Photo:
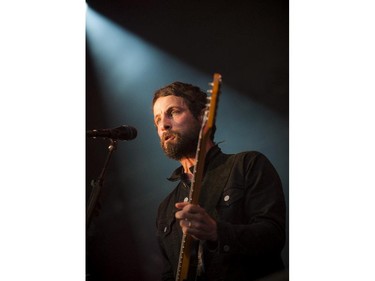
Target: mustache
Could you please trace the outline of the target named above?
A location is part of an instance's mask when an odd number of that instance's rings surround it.
[[[163,133],[162,138],[161,136],[161,141],[163,142],[167,140],[172,137],[176,137],[175,138],[179,136],[179,133],[171,131]]]

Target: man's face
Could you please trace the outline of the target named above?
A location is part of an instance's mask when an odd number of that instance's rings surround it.
[[[172,95],[158,98],[154,104],[153,108],[154,118],[154,122],[160,139],[160,143],[163,150],[168,157],[177,160],[179,160],[185,157],[193,157],[195,156],[201,123],[201,120],[197,120],[190,111],[183,98]]]

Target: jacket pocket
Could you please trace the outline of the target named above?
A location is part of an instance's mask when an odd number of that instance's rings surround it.
[[[231,206],[241,202],[243,200],[244,196],[244,190],[241,188],[229,188],[231,189],[224,190],[220,200],[219,205],[221,208],[226,207],[231,207]]]
[[[217,209],[219,220],[225,221],[234,224],[238,224],[243,223],[244,219],[243,208],[244,196],[244,190],[240,188],[229,188],[231,189],[224,190],[220,199],[220,201],[217,206]]]

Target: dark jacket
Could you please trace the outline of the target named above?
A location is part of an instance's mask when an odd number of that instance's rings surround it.
[[[204,255],[204,266],[206,274],[206,280],[225,280],[229,281],[254,280],[283,269],[281,254],[285,241],[285,201],[280,179],[276,171],[268,159],[262,154],[258,152],[245,152],[234,155],[223,154],[216,145],[209,152],[206,158],[206,164],[200,199],[200,204],[217,221],[218,233],[218,243],[213,245],[208,243],[203,243]],[[188,195],[189,190],[184,182],[182,166],[172,174],[171,180],[180,180],[179,184],[159,206],[157,221],[157,233],[164,264],[162,280],[174,280],[178,262],[182,233],[179,225],[174,216],[177,210],[174,206],[175,202],[183,201]]]

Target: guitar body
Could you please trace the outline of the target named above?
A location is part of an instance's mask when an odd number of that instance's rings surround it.
[[[198,204],[202,181],[205,162],[206,151],[205,149],[211,137],[211,133],[215,123],[218,99],[220,91],[222,77],[221,79],[221,74],[215,73],[213,77],[212,88],[209,92],[211,92],[211,96],[208,98],[208,102],[199,137],[195,159],[196,163],[194,167],[192,184],[191,185],[189,196],[189,202],[192,204]],[[183,234],[181,245],[176,277],[176,281],[196,281],[196,274],[198,266],[198,261],[199,241],[196,240],[189,235]]]

